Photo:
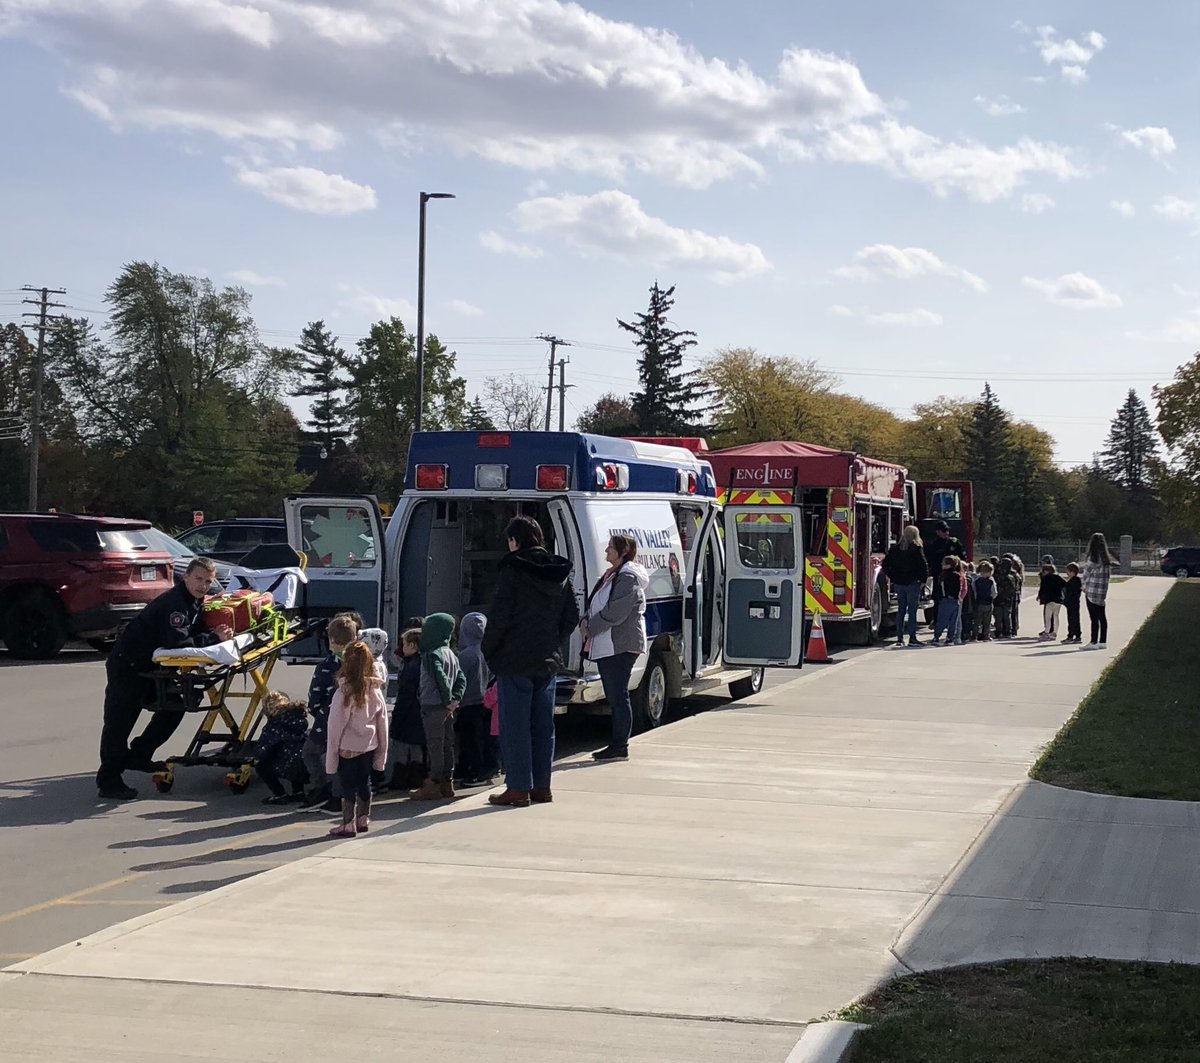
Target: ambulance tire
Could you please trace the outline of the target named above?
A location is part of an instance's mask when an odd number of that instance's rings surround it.
[[[654,652],[650,656],[640,684],[630,697],[633,711],[633,733],[640,733],[657,727],[665,721],[669,701],[668,690],[666,661],[660,653]]]
[[[758,694],[762,689],[765,677],[765,668],[755,668],[750,676],[736,681],[729,685],[731,700],[741,700]]]

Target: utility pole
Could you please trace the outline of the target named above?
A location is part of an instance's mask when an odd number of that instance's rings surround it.
[[[23,304],[39,306],[38,312],[24,312],[23,317],[39,319],[36,324],[26,322],[25,327],[37,327],[38,337],[34,366],[33,392],[31,401],[29,427],[30,444],[28,498],[28,508],[30,512],[37,512],[39,503],[38,477],[41,434],[41,409],[44,369],[45,335],[51,321],[61,320],[61,315],[48,315],[48,309],[62,307],[66,304],[49,301],[50,295],[66,295],[64,290],[23,286],[21,290],[38,294],[38,298],[27,298],[22,300]]]
[[[558,386],[559,396],[559,421],[558,428],[559,432],[565,432],[565,392],[568,387],[575,387],[575,385],[567,385],[565,382],[565,366],[570,363],[568,358],[558,359],[559,375],[559,382]]]
[[[556,360],[556,351],[559,346],[571,346],[565,341],[553,335],[542,334],[535,337],[550,344],[546,408],[544,426],[544,430],[548,432],[551,430],[552,404],[555,387],[554,381]]]

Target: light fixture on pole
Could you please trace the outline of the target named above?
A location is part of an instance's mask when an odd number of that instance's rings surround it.
[[[424,306],[426,227],[426,204],[431,199],[451,199],[456,198],[454,194],[420,192],[418,285],[417,302],[416,368],[417,382],[416,409],[414,431],[422,430],[424,396]]]

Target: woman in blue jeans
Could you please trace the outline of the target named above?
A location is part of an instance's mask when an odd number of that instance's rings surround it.
[[[896,646],[903,646],[906,631],[909,646],[920,646],[916,634],[918,610],[921,590],[929,574],[919,529],[913,524],[904,528],[899,540],[891,546],[883,564],[883,570],[896,593],[898,602],[898,613],[896,623]]]
[[[482,645],[483,656],[497,680],[500,720],[500,741],[506,773],[506,791],[489,796],[490,804],[519,808],[552,801],[550,780],[554,749],[554,697],[556,676],[562,664],[560,647],[579,622],[578,608],[570,581],[571,562],[546,550],[542,529],[535,519],[523,515],[512,518],[505,530],[509,553],[501,559],[495,597],[487,614],[488,622]]]
[[[634,664],[647,645],[644,615],[646,606],[645,590],[649,582],[649,573],[636,562],[637,543],[630,535],[614,534],[606,547],[605,558],[610,566],[593,589],[587,603],[587,615],[580,624],[588,657],[596,663],[612,717],[611,741],[607,747],[593,753],[593,759],[599,761],[627,759],[632,722],[629,682]]]

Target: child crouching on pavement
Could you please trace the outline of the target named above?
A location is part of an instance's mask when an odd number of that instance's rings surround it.
[[[327,625],[326,636],[330,651],[315,668],[309,689],[308,712],[312,719],[312,726],[303,749],[304,764],[308,771],[310,790],[305,794],[303,805],[307,807],[324,804],[325,810],[339,810],[341,791],[335,774],[327,779],[325,768],[328,720],[333,697],[336,690],[336,676],[342,664],[342,656],[346,648],[356,638],[357,630],[352,619],[344,616],[334,616]]]
[[[266,720],[262,733],[256,744],[255,752],[257,773],[270,790],[272,795],[262,800],[265,805],[285,805],[302,801],[304,794],[304,784],[308,777],[304,762],[304,749],[308,726],[305,702],[294,700],[284,693],[271,690],[263,699],[263,710]],[[285,790],[284,781],[289,784],[289,790]]]
[[[457,779],[464,785],[478,785],[492,782],[486,772],[486,749],[491,714],[483,705],[484,695],[492,677],[481,652],[481,644],[486,628],[487,618],[480,612],[472,612],[465,615],[460,622],[458,659],[465,679],[465,687],[460,708],[455,714],[455,727],[458,744]]]
[[[454,716],[466,686],[466,678],[463,674],[457,657],[450,647],[455,624],[454,616],[444,613],[435,613],[425,618],[420,640],[421,668],[419,696],[430,766],[430,777],[422,787],[409,793],[413,800],[431,800],[454,797],[453,776],[455,753]]]
[[[425,779],[425,737],[419,697],[421,670],[420,647],[421,627],[413,627],[404,631],[400,639],[401,662],[397,680],[397,693],[391,722],[390,735],[393,743],[391,789],[407,791],[421,787]]]
[[[938,578],[941,584],[942,595],[938,600],[934,634],[932,645],[942,645],[941,640],[943,632],[946,636],[946,645],[960,641],[958,634],[961,609],[961,597],[962,587],[960,561],[955,555],[945,557]]]
[[[1081,625],[1080,612],[1081,598],[1083,590],[1079,566],[1073,562],[1066,566],[1067,577],[1063,588],[1063,599],[1067,616],[1067,637],[1063,640],[1063,644],[1081,644]]]
[[[386,761],[388,738],[388,719],[382,683],[375,673],[374,658],[364,642],[355,640],[345,650],[329,714],[325,768],[328,773],[337,775],[341,784],[342,823],[328,833],[335,837],[353,837],[368,830],[372,794],[370,783],[372,770],[382,771]]]
[[[993,610],[996,593],[996,584],[992,576],[994,570],[991,562],[986,560],[979,563],[974,585],[976,606],[974,635],[978,641],[990,641]]]

